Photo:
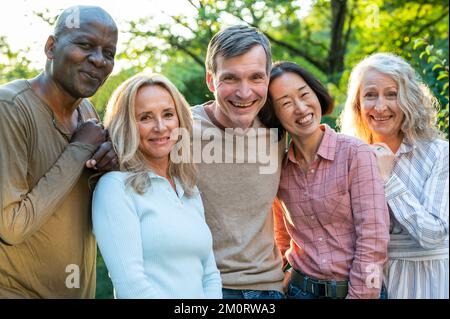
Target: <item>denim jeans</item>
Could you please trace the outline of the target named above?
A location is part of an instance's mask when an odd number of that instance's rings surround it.
[[[289,299],[332,299],[328,297],[318,297],[313,294],[309,292],[305,291],[298,286],[290,282],[288,286],[288,289],[286,294],[286,298]],[[387,299],[387,292],[385,286],[383,285],[381,290],[379,299]]]
[[[223,299],[285,299],[284,294],[278,291],[270,290],[265,291],[257,290],[239,290],[223,288],[222,290],[223,294]]]

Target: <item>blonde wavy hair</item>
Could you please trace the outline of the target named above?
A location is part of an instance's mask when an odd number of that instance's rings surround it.
[[[360,91],[363,78],[365,74],[368,70],[375,70],[390,77],[396,82],[398,89],[397,102],[399,107],[404,114],[404,119],[401,126],[401,130],[407,139],[414,144],[420,141],[429,141],[442,136],[435,125],[438,105],[438,101],[433,95],[428,87],[422,82],[417,74],[411,66],[403,59],[391,53],[376,53],[365,58],[354,67],[351,73],[348,87],[347,98],[344,108],[338,120],[338,124],[341,128],[341,132],[358,137],[369,143],[373,143],[372,136],[370,129],[365,125],[361,116],[360,95]]]
[[[171,81],[162,75],[156,73],[147,75],[140,73],[123,82],[113,93],[108,103],[105,116],[104,123],[109,132],[114,149],[117,154],[121,171],[132,173],[125,184],[131,185],[136,192],[140,194],[144,194],[150,185],[150,180],[148,173],[150,169],[146,166],[143,153],[139,150],[140,136],[135,115],[135,102],[137,93],[140,88],[146,86],[159,86],[167,90],[170,94],[174,101],[179,123],[179,128],[189,131],[189,136],[192,136],[192,114],[188,103]],[[196,183],[196,169],[190,157],[189,145],[191,141],[183,141],[188,145],[181,145],[178,155],[185,156],[183,153],[189,154],[189,160],[178,163],[169,160],[169,176],[178,178],[188,196],[193,196]],[[183,139],[177,142],[181,143]]]

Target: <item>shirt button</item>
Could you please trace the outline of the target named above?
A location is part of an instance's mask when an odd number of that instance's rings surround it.
[[[308,192],[304,192],[304,195],[307,196],[308,194]]]
[[[311,219],[314,220],[316,218],[313,216],[311,216]]]
[[[325,263],[326,261],[326,259],[322,259],[322,263]]]
[[[324,239],[321,237],[319,237],[318,240],[321,241]]]
[[[315,171],[316,170],[312,169],[311,168],[310,173],[314,173]]]

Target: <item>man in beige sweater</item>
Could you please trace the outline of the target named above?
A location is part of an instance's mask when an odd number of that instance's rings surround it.
[[[96,245],[91,229],[90,204],[91,194],[87,180],[95,171],[85,168],[86,161],[94,158],[98,170],[108,170],[116,166],[116,158],[110,143],[106,141],[106,131],[98,122],[98,117],[93,107],[86,98],[92,96],[104,82],[113,69],[117,38],[117,27],[108,13],[97,7],[72,7],[64,11],[58,18],[53,35],[49,36],[45,45],[46,63],[44,72],[30,80],[19,80],[0,86],[0,298],[93,298],[95,294],[95,275]]]
[[[282,259],[274,240],[273,217],[271,207],[278,188],[281,158],[284,148],[284,141],[278,141],[277,135],[265,128],[257,118],[258,113],[266,101],[271,63],[271,51],[268,39],[254,28],[243,26],[233,26],[218,33],[211,39],[208,49],[206,63],[208,88],[214,93],[215,100],[192,108],[194,119],[193,156],[198,166],[198,185],[204,202],[206,219],[213,235],[214,250],[216,261],[222,277],[224,298],[251,299],[273,299],[282,298]]]

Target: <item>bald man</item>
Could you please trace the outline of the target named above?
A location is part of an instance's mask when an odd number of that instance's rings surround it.
[[[45,45],[46,63],[44,72],[29,80],[17,80],[0,87],[0,213],[0,298],[95,298],[96,243],[92,233],[90,216],[91,196],[88,179],[96,171],[85,167],[85,163],[93,159],[97,170],[109,170],[117,167],[117,159],[107,139],[107,133],[98,122],[98,116],[93,107],[86,98],[94,95],[113,70],[118,32],[116,24],[108,13],[99,7],[77,6],[65,10],[58,18],[53,34],[49,36]]]

